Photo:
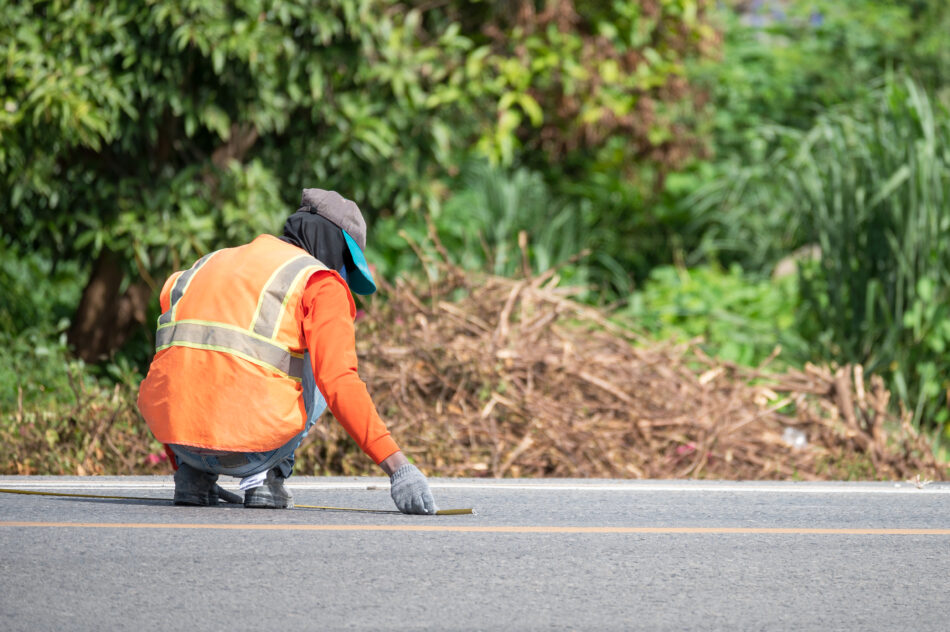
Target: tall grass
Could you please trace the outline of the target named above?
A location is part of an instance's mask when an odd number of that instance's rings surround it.
[[[801,264],[799,329],[810,339],[815,358],[864,363],[871,369],[888,374],[898,398],[912,412],[914,424],[942,428],[948,419],[947,392],[950,387],[950,126],[950,114],[911,79],[890,76],[870,98],[825,112],[808,131],[769,128],[765,133],[774,135],[776,148],[763,163],[738,168],[733,177],[697,197],[701,211],[722,211],[721,224],[752,243],[744,247],[750,259],[768,253],[773,259],[803,245],[818,245],[821,253],[820,260]],[[737,251],[743,247],[740,240],[729,245]]]
[[[874,369],[889,369],[899,398],[913,407],[915,423],[927,416],[942,424],[947,420],[946,391],[950,384],[950,359],[945,354],[950,341],[950,116],[913,81],[892,78],[875,100],[848,111],[824,115],[804,137],[791,162],[789,182],[804,211],[811,240],[820,246],[822,254],[818,267],[803,270],[802,296],[804,310],[839,359],[865,361]]]

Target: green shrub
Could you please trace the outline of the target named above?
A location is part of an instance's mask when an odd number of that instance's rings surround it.
[[[793,162],[795,191],[808,213],[809,237],[823,249],[820,265],[803,276],[802,294],[804,322],[832,343],[829,349],[836,359],[865,361],[871,370],[890,370],[897,395],[913,410],[915,423],[927,419],[927,425],[946,423],[948,414],[946,393],[950,386],[950,365],[946,352],[950,340],[950,167],[950,112],[931,102],[927,93],[912,81],[894,81],[871,104],[824,117],[804,138]]]
[[[950,48],[945,45],[950,19],[950,3],[939,0],[896,2],[889,0],[798,0],[786,3],[777,0],[757,3],[754,11],[748,2],[726,1],[715,14],[723,34],[722,57],[714,61],[698,60],[691,68],[691,79],[709,90],[711,119],[706,134],[712,154],[709,162],[688,171],[696,176],[696,186],[685,190],[673,202],[685,207],[686,221],[681,223],[681,237],[688,266],[704,261],[738,262],[747,270],[766,272],[780,259],[807,242],[805,214],[785,212],[797,203],[791,186],[780,181],[784,173],[777,164],[796,151],[798,143],[786,129],[806,131],[829,109],[865,102],[881,89],[887,72],[899,72],[914,78],[932,95],[938,95],[950,106]],[[764,188],[753,185],[755,181],[776,179],[775,186]]]
[[[78,300],[81,289],[78,267],[74,262],[60,262],[56,265],[34,253],[25,254],[0,240],[0,295],[4,296],[0,304],[0,411],[10,411],[21,405],[28,405],[41,400],[65,401],[71,398],[68,370],[71,361],[68,356],[64,333],[68,323],[68,316]]]
[[[775,232],[761,234],[761,241],[773,240],[770,252],[778,252],[774,240],[783,239],[784,249],[810,243],[821,249],[820,263],[802,267],[800,331],[811,342],[814,355],[843,363],[857,362],[889,375],[899,400],[913,412],[915,422],[931,427],[944,425],[947,415],[948,364],[950,276],[950,114],[911,79],[889,78],[884,88],[867,99],[823,113],[809,131],[773,130],[780,144],[765,163],[739,170],[730,185],[720,187],[716,204],[729,205],[723,212],[737,234],[752,241],[766,216]]]
[[[785,361],[797,361],[806,353],[806,345],[796,332],[797,280],[793,275],[776,280],[763,279],[745,274],[736,264],[729,269],[723,270],[715,266],[705,266],[689,269],[666,266],[655,268],[641,289],[631,295],[628,306],[619,312],[653,337],[659,339],[686,340],[702,337],[701,347],[711,355],[748,366],[758,365],[773,353],[778,344],[784,349],[781,358]]]
[[[799,0],[762,2],[751,12],[747,3],[728,2],[723,5],[740,4],[740,9],[722,5],[715,15],[723,34],[722,59],[695,67],[694,79],[709,87],[713,95],[716,149],[745,152],[748,144],[758,142],[756,130],[765,122],[806,130],[825,108],[859,100],[873,91],[887,71],[903,71],[933,91],[950,86],[950,50],[945,43],[945,35],[950,24],[950,5],[942,0],[916,0],[910,3],[887,0]]]

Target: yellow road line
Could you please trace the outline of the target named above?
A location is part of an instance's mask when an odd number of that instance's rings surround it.
[[[101,523],[65,522],[0,521],[0,527],[41,528],[101,528],[124,529],[184,529],[217,530],[284,531],[353,531],[474,533],[521,534],[682,534],[693,535],[716,534],[771,535],[907,535],[950,536],[950,529],[860,528],[790,528],[700,527],[594,527],[572,526],[475,526],[441,525],[381,525],[245,524],[177,523]]]

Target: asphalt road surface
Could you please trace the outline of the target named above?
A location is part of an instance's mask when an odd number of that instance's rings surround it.
[[[0,477],[0,488],[146,497],[154,500],[115,500],[0,494],[0,630],[862,630],[948,631],[947,584],[950,579],[950,485],[901,483],[848,484],[545,480],[430,480],[440,508],[476,508],[476,515],[418,517],[396,514],[299,509],[280,511],[238,507],[192,508],[171,506],[171,477],[88,478]],[[293,478],[290,485],[298,504],[392,510],[385,478]]]

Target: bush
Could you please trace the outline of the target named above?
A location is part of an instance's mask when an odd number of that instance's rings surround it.
[[[723,34],[722,57],[714,61],[698,60],[691,68],[691,80],[709,91],[711,121],[707,134],[713,159],[689,171],[697,183],[674,198],[688,218],[680,224],[687,265],[704,261],[739,262],[745,270],[767,273],[771,266],[807,241],[803,214],[784,212],[796,203],[790,188],[780,184],[766,189],[746,184],[781,177],[779,162],[798,145],[784,130],[810,130],[827,110],[867,101],[882,88],[887,72],[903,73],[950,106],[950,49],[944,43],[950,19],[950,4],[939,0],[923,0],[902,3],[885,0],[797,0],[793,2],[766,0],[754,3],[733,1],[721,4],[715,15]]]
[[[540,173],[521,168],[507,168],[491,164],[483,160],[472,160],[453,182],[454,194],[429,217],[430,228],[423,219],[386,218],[377,223],[370,246],[371,259],[381,261],[384,277],[418,264],[418,259],[408,244],[438,258],[428,232],[433,229],[453,262],[467,270],[481,270],[508,277],[541,273],[560,265],[563,279],[593,296],[590,286],[600,281],[606,286],[605,265],[618,269],[619,282],[627,283],[627,276],[618,263],[602,252],[598,258],[581,256],[595,231],[598,218],[590,204],[571,202],[553,193]],[[562,266],[572,258],[580,260],[570,265]]]
[[[62,262],[55,266],[49,261],[34,253],[24,254],[0,240],[0,293],[4,297],[0,305],[0,411],[11,411],[22,405],[29,405],[39,400],[62,401],[71,398],[67,370],[70,363],[66,347],[65,334],[69,315],[80,294],[79,272],[76,263]]]
[[[446,196],[445,180],[473,153],[507,165],[525,164],[553,181],[552,162],[566,162],[575,176],[636,162],[666,170],[693,145],[689,105],[695,97],[684,76],[684,60],[706,54],[714,34],[705,20],[708,0],[673,0],[626,3],[557,2],[540,11],[532,0],[504,3],[401,3],[391,0],[278,1],[171,0],[159,3],[75,0],[30,0],[6,6],[0,28],[0,57],[5,58],[0,85],[0,231],[19,247],[93,266],[92,281],[124,275],[140,315],[167,273],[204,253],[279,228],[280,216],[295,208],[302,186],[332,187],[359,202],[371,220],[388,215],[402,219],[436,209]],[[111,309],[89,309],[75,318],[73,326],[120,329]],[[96,361],[113,353],[117,344],[79,351]],[[78,347],[82,337],[70,330],[70,342]]]
[[[710,89],[713,99],[716,148],[744,153],[748,143],[759,142],[756,130],[765,122],[806,130],[824,109],[868,97],[888,71],[903,71],[932,91],[950,87],[950,51],[943,42],[950,20],[950,6],[942,0],[919,0],[912,2],[894,2],[890,0],[798,0],[791,2],[768,0],[754,3],[730,1],[715,14],[723,33],[722,58],[714,63],[701,64],[693,78]]]
[[[844,363],[855,362],[889,375],[900,401],[911,409],[916,423],[941,427],[946,421],[950,368],[945,351],[950,343],[950,219],[946,212],[950,196],[950,114],[913,80],[891,77],[884,88],[867,99],[824,113],[810,130],[772,129],[780,145],[766,163],[739,170],[733,182],[718,189],[713,207],[727,203],[722,216],[742,238],[754,240],[764,217],[768,217],[775,230],[761,233],[760,244],[772,240],[768,253],[812,243],[821,249],[820,263],[802,267],[800,331],[812,344],[815,355]]]
[[[950,366],[946,353],[950,341],[950,189],[950,112],[932,102],[927,93],[912,81],[893,80],[872,103],[820,119],[818,125],[805,136],[793,162],[795,191],[808,212],[809,239],[823,249],[819,267],[805,271],[802,288],[804,321],[818,337],[829,341],[832,357],[866,362],[872,370],[889,369],[897,395],[913,410],[915,422],[943,425],[948,417],[947,392],[950,387]]]
[[[759,279],[744,273],[739,266],[734,265],[725,271],[713,265],[687,269],[670,266],[655,268],[641,289],[631,295],[629,305],[621,311],[655,339],[685,341],[702,337],[700,345],[708,355],[747,366],[758,365],[771,356],[779,344],[784,352],[780,358],[792,364],[807,354],[807,346],[796,331],[797,281],[793,275],[776,280]]]

